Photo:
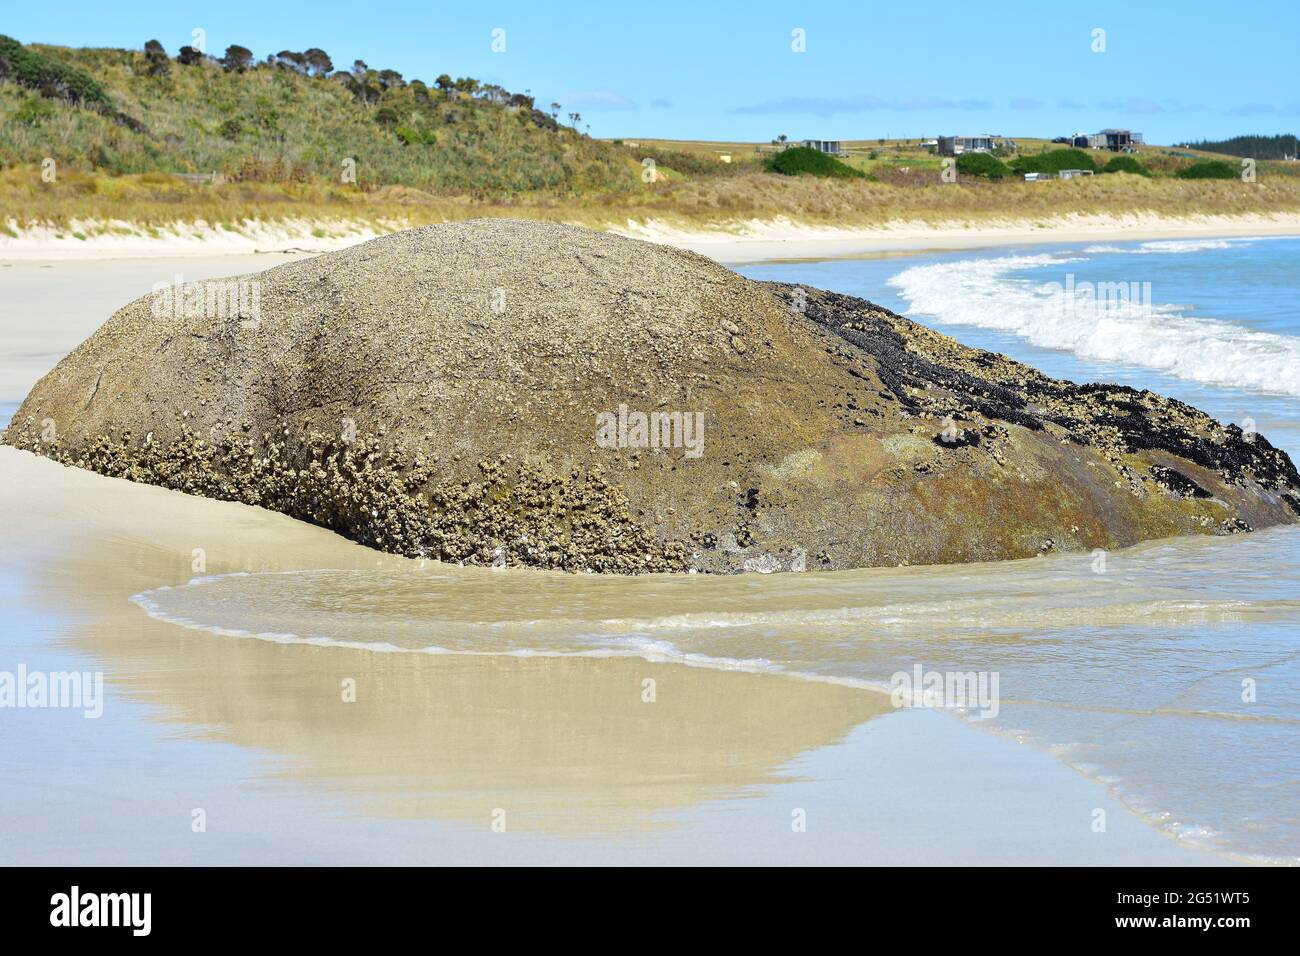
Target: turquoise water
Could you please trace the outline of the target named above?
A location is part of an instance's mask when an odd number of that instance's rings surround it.
[[[969,615],[955,630],[947,621],[895,652],[896,663],[912,655],[935,661],[938,642],[952,666],[1009,670],[1023,700],[1006,706],[999,730],[1021,733],[1113,788],[1155,823],[1185,838],[1258,859],[1300,861],[1300,531],[1285,529],[1192,547],[1176,542],[1137,549],[1125,563],[1124,580],[1147,594],[1119,615],[1060,613],[1008,630],[998,613],[980,621]],[[799,282],[865,297],[973,345],[1007,354],[1056,376],[1079,381],[1111,381],[1172,395],[1238,425],[1250,420],[1274,444],[1300,457],[1300,237],[1039,246],[885,259],[754,265],[739,270],[752,278]],[[1092,308],[1063,309],[1059,292],[1072,283],[1122,283],[1145,294],[1141,309],[1117,296]],[[1004,581],[1010,606],[1062,599],[1023,593],[1020,581]],[[1153,598],[1163,585],[1180,591],[1159,614]],[[879,628],[858,632],[864,647],[882,639]],[[1061,582],[1038,580],[1030,589],[1065,587]]]
[[[751,278],[803,283],[863,297],[936,328],[969,345],[1007,354],[1057,377],[1078,381],[1108,381],[1146,388],[1181,399],[1225,421],[1255,420],[1257,429],[1294,456],[1300,454],[1300,286],[1300,238],[1272,237],[1039,246],[930,254],[919,257],[752,265],[738,269]],[[1122,308],[1122,304],[1063,316],[1046,284],[1065,286],[1071,274],[1080,283],[1150,284],[1150,309]]]

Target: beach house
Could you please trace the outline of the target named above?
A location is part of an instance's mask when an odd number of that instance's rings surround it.
[[[1091,134],[1086,137],[1086,144],[1088,148],[1099,149],[1105,149],[1116,152],[1131,151],[1134,146],[1143,144],[1143,134],[1126,129],[1106,128],[1095,134]],[[1078,141],[1082,137],[1076,136],[1074,145],[1079,146],[1084,145]]]
[[[802,141],[801,145],[808,148],[824,153],[834,155],[839,155],[843,153],[842,142],[839,141],[806,139]]]
[[[987,134],[974,136],[939,136],[937,142],[938,153],[942,156],[957,156],[967,152],[976,153],[991,153],[995,147],[994,136]]]

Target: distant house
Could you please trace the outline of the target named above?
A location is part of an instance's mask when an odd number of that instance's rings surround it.
[[[938,152],[938,139],[928,139],[921,142],[920,146],[924,149],[932,153]]]
[[[1050,180],[1054,178],[1053,173],[1043,172],[1032,172],[1024,174],[1024,181],[1029,182],[1040,182]]]
[[[842,145],[842,141],[814,140],[803,140],[801,145],[819,152],[834,155],[839,155],[843,153]]]
[[[1084,176],[1093,176],[1093,170],[1069,169],[1059,171],[1059,178],[1063,180],[1067,180]]]
[[[1116,152],[1130,152],[1134,146],[1143,144],[1143,134],[1126,129],[1107,128],[1095,134],[1090,134],[1085,137],[1081,134],[1075,134],[1074,145],[1081,148],[1105,149]]]
[[[942,136],[937,138],[937,150],[940,156],[957,156],[967,152],[976,153],[991,153],[995,147],[994,137],[990,135],[981,135],[977,136]]]

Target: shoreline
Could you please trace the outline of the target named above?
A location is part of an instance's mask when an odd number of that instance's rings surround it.
[[[605,225],[602,231],[691,250],[726,264],[844,258],[1034,244],[1097,241],[1143,241],[1185,238],[1300,235],[1300,213],[1286,212],[1269,215],[1166,217],[1144,214],[1125,216],[1073,214],[1049,220],[1018,219],[930,223],[900,220],[869,226],[840,227],[803,224],[786,218],[744,221],[713,229],[680,227],[659,219]],[[76,223],[64,230],[36,226],[13,236],[0,235],[0,262],[43,262],[268,255],[311,255],[339,249],[408,227],[402,222],[369,223],[356,220],[329,221],[287,220],[281,223],[246,221],[237,232],[199,222],[174,224],[165,235],[150,238],[126,222]],[[75,238],[84,229],[111,233]]]
[[[0,824],[4,860],[122,860],[124,837],[134,860],[175,863],[302,861],[628,862],[940,862],[1128,864],[1232,864],[1232,857],[1174,841],[1053,756],[928,710],[893,712],[883,694],[824,683],[623,658],[465,657],[296,645],[208,636],[149,617],[127,598],[142,588],[186,582],[196,541],[207,551],[207,573],[413,566],[275,513],[100,476],[6,448],[0,450],[0,497],[11,515],[0,571],[20,609],[3,656],[32,670],[102,669],[107,692],[103,720],[84,720],[77,710],[14,711],[20,747],[0,756],[0,789],[11,811]],[[650,719],[636,691],[647,673],[656,677],[661,698]],[[221,825],[200,838],[188,827],[193,807],[203,807]],[[72,846],[53,835],[65,813],[85,822]],[[510,837],[490,828],[494,808],[510,807]],[[340,704],[339,677],[355,678],[359,703]],[[87,766],[74,755],[107,746],[114,759]],[[807,810],[807,833],[791,836],[791,807]],[[1108,832],[1098,835],[1088,825],[1097,807],[1108,812]]]
[[[726,264],[853,258],[1024,245],[1103,241],[1144,241],[1191,238],[1231,238],[1249,236],[1300,236],[1300,213],[1286,213],[1275,216],[1204,216],[1182,219],[1145,215],[1126,217],[1073,215],[1047,221],[1011,220],[982,224],[952,222],[938,227],[923,223],[897,222],[866,229],[803,226],[793,222],[749,223],[742,234],[680,230],[658,222],[615,231],[622,235],[686,248]]]

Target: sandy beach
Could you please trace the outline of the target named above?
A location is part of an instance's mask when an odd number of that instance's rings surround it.
[[[1162,634],[1238,626],[1240,601],[1210,599],[1200,567],[1232,567],[1231,541],[1180,541],[1175,551],[1194,563],[1185,588],[1171,592],[1175,567],[1151,548],[1113,557],[1142,587],[1117,593],[1068,560],[822,576],[816,585],[749,575],[684,591],[681,578],[585,581],[570,575],[449,568],[381,554],[272,512],[110,479],[3,447],[0,463],[7,526],[3,584],[10,612],[0,671],[100,670],[108,694],[102,719],[85,720],[77,710],[7,711],[0,716],[23,746],[7,749],[0,778],[10,812],[0,826],[4,862],[351,863],[641,862],[1218,864],[1251,859],[1213,851],[1200,830],[1121,794],[1084,751],[1053,751],[1005,722],[989,732],[950,712],[898,709],[867,681],[799,677],[801,655],[834,650],[817,636],[881,634],[844,650],[846,666],[860,655],[871,673],[889,674],[894,632],[904,653],[936,660],[950,643],[968,661],[1066,626],[1087,661],[1091,627],[1131,629],[1134,657],[1114,661],[1121,682],[1150,680],[1131,667]],[[161,281],[249,273],[303,254],[0,263],[8,307],[0,318],[12,350],[0,368],[0,395],[18,397],[115,308]],[[625,617],[616,630],[652,637],[574,646],[571,635]],[[687,632],[696,617],[752,615],[755,624]],[[806,238],[790,258],[813,256],[825,246]],[[1009,645],[980,638],[985,627],[1017,636]],[[734,240],[725,250],[743,262],[751,240]],[[1144,718],[1143,709],[1116,713],[1121,724]],[[1195,756],[1170,752],[1170,773]],[[210,823],[202,834],[191,829],[195,809]],[[957,614],[930,610],[937,592]],[[646,680],[655,681],[655,703],[641,699]],[[1106,832],[1091,829],[1097,810],[1105,811]],[[1286,613],[1261,603],[1260,621]],[[1256,555],[1275,548],[1260,534]],[[1102,702],[1082,727],[1111,709]],[[761,658],[789,656],[783,668]]]
[[[792,677],[623,658],[396,653],[217,635],[149,617],[130,596],[192,579],[195,548],[203,549],[206,575],[325,568],[388,571],[415,563],[379,554],[280,515],[93,475],[7,448],[0,450],[0,493],[5,514],[6,668],[102,670],[107,690],[103,717],[88,721],[76,710],[10,711],[3,715],[6,738],[24,743],[2,749],[0,859],[5,863],[319,863],[506,862],[969,863],[1215,863],[1216,855],[1186,849],[1142,822],[1101,788],[1040,751],[972,729],[948,713],[894,710],[879,692]],[[1107,832],[1095,834],[1088,825],[1096,809],[1106,810]],[[647,678],[658,685],[655,703],[642,700]],[[344,701],[344,681],[355,681],[355,704]],[[204,812],[205,832],[191,828],[196,809]],[[802,811],[806,832],[791,826]]]
[[[607,228],[613,233],[697,251],[725,264],[786,259],[817,259],[906,253],[927,250],[952,250],[1027,244],[1300,234],[1300,214],[1289,213],[1171,218],[1140,212],[1127,216],[1073,214],[1051,219],[933,223],[896,220],[869,227],[837,227],[804,224],[788,219],[740,221],[710,229],[678,226],[664,221],[629,222]],[[399,221],[378,225],[345,221],[318,222],[305,220],[279,223],[244,222],[234,231],[202,223],[178,222],[152,236],[123,222],[74,222],[66,230],[47,227],[20,228],[11,221],[12,236],[0,234],[0,262],[37,262],[94,260],[204,258],[234,256],[315,254],[345,247],[406,226]]]
[[[708,233],[678,229],[666,223],[631,224],[617,232],[634,237],[688,248],[727,264],[762,261],[814,260],[913,253],[919,251],[958,250],[1051,243],[1155,240],[1212,237],[1300,235],[1300,215],[1285,212],[1274,215],[1206,216],[1178,219],[1138,213],[1127,217],[1071,215],[1053,219],[934,224],[919,222],[892,222],[871,229],[831,228],[802,225],[788,220],[744,223],[731,230]]]

